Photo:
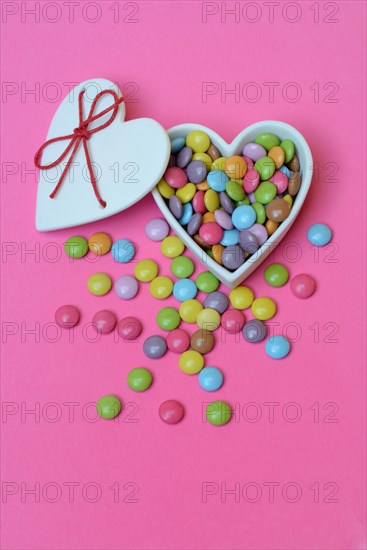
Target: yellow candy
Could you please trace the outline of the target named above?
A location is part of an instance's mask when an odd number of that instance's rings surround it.
[[[146,259],[138,262],[135,267],[134,270],[135,277],[140,281],[145,282],[149,282],[156,278],[158,273],[158,267],[157,263],[150,259]]]
[[[152,280],[150,284],[149,290],[151,295],[155,298],[160,299],[164,299],[171,295],[173,288],[173,283],[171,279],[165,276],[159,276]]]
[[[239,286],[231,291],[229,295],[230,302],[233,307],[240,310],[250,307],[253,302],[254,298],[253,291],[249,287],[243,286]]]
[[[293,199],[291,195],[290,194],[286,194],[288,195],[283,196],[283,200],[285,200],[290,206],[291,208],[293,204]]]
[[[277,309],[276,305],[272,299],[265,297],[261,297],[256,299],[255,299],[252,305],[252,312],[255,317],[260,320],[268,320],[272,318],[275,314]]]
[[[157,185],[158,190],[159,192],[164,198],[169,199],[175,192],[175,190],[167,184],[167,182],[163,179],[161,179]]]
[[[97,273],[89,277],[87,284],[88,289],[91,293],[97,296],[101,296],[106,294],[110,291],[112,284],[111,278],[107,274],[103,273]]]
[[[179,362],[179,366],[182,371],[187,374],[193,375],[199,373],[202,369],[204,365],[204,359],[202,355],[198,352],[194,350],[189,350],[184,352],[180,355]]]
[[[196,185],[192,183],[188,183],[181,188],[179,188],[176,192],[176,196],[180,199],[183,204],[185,204],[191,201],[194,196],[196,192]]]
[[[218,157],[211,165],[211,171],[216,170],[220,170],[224,171],[227,158],[225,157]]]
[[[182,254],[185,248],[185,246],[181,240],[176,236],[168,236],[162,241],[161,246],[161,251],[163,255],[169,258],[174,258]]]
[[[208,171],[210,171],[213,160],[212,159],[207,153],[195,153],[192,158],[192,160],[199,160],[205,164]]]
[[[204,132],[200,130],[196,130],[189,133],[186,138],[186,145],[192,149],[194,153],[206,152],[210,146],[210,139],[208,135]]]
[[[211,212],[213,212],[218,209],[220,205],[220,201],[218,193],[212,189],[210,189],[205,192],[204,199],[204,203],[207,209]]]
[[[197,320],[197,324],[200,329],[204,329],[210,331],[215,331],[219,327],[221,320],[219,313],[215,310],[211,308],[205,308],[198,313]]]
[[[202,304],[198,300],[190,299],[182,302],[179,308],[179,312],[180,316],[183,321],[192,324],[197,322],[198,315],[203,308]]]

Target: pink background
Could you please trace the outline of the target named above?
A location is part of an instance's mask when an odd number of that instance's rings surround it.
[[[91,24],[95,9],[79,2],[72,23],[65,3],[53,4],[38,19],[23,12],[35,3],[3,2],[2,187],[3,292],[2,297],[3,341],[2,384],[2,549],[294,549],[366,549],[364,494],[364,393],[365,369],[362,344],[365,338],[364,310],[365,173],[364,100],[363,95],[365,2],[296,2],[300,20],[290,23],[296,12],[281,1],[271,23],[266,3],[254,2],[260,20],[249,23],[255,11],[239,18],[220,12],[221,3],[181,2],[139,2],[137,15],[133,3],[99,2],[100,20]],[[121,215],[89,226],[47,234],[37,234],[34,225],[36,186],[32,160],[45,135],[57,103],[49,99],[57,90],[63,98],[69,90],[65,82],[77,82],[100,75],[119,83],[126,93],[139,90],[127,105],[128,118],[151,116],[167,127],[190,121],[209,125],[229,141],[246,125],[267,118],[283,120],[297,127],[307,138],[319,169],[303,211],[273,258],[288,265],[291,275],[304,272],[314,275],[319,289],[312,299],[300,302],[291,294],[289,286],[274,290],[264,283],[262,267],[247,281],[257,296],[270,295],[278,303],[277,332],[289,328],[289,336],[300,335],[288,358],[278,363],[267,357],[262,344],[251,346],[219,333],[217,346],[206,358],[206,364],[220,367],[225,375],[225,385],[213,396],[201,390],[195,377],[185,376],[177,366],[178,356],[168,353],[161,361],[148,360],[141,351],[144,338],[157,331],[154,317],[160,307],[177,303],[174,299],[161,303],[152,299],[145,285],[132,302],[120,302],[113,292],[101,299],[87,294],[86,279],[96,271],[105,271],[113,277],[132,272],[134,265],[117,265],[107,256],[95,264],[87,260],[70,263],[64,255],[56,263],[50,260],[68,236],[106,230],[114,238],[129,237],[139,245],[136,259],[156,257],[162,274],[169,274],[169,262],[161,256],[158,243],[150,243],[143,234],[146,222],[159,214],[151,195]],[[114,342],[112,334],[93,344],[82,337],[82,328],[98,309],[111,308],[120,317],[137,313],[144,322],[144,332],[138,343]],[[73,344],[64,331],[56,344],[51,342],[55,335],[51,325],[55,309],[63,303],[75,303],[82,311],[82,326],[75,330]],[[117,422],[88,422],[94,410],[85,405],[112,391],[128,405]],[[217,397],[229,401],[237,412],[233,421],[219,430],[202,421],[203,404]],[[252,81],[262,95],[256,103],[219,92],[202,101],[202,82],[214,82],[231,90],[238,81],[242,91]],[[307,227],[318,220],[329,224],[334,233],[333,245],[315,255],[306,238]],[[154,386],[144,395],[135,394],[126,386],[127,371],[142,364],[154,372]],[[181,400],[186,409],[185,421],[174,427],[163,424],[156,415],[160,402],[169,398]],[[293,89],[286,86],[294,81],[303,96],[291,103]],[[202,9],[219,10],[202,22]],[[295,495],[293,483],[303,492],[297,502],[289,502]],[[267,82],[279,83],[271,100]],[[273,503],[266,483],[276,483]],[[39,498],[25,492],[33,487],[40,488]],[[39,97],[23,93],[38,85]],[[269,415],[269,402],[276,403],[273,420]],[[67,486],[78,483],[72,500]],[[75,402],[73,419],[69,414],[70,402]],[[101,491],[97,501],[91,482]],[[39,337],[26,332],[37,326]],[[297,407],[300,420],[291,423]],[[206,482],[214,494],[205,496]],[[120,8],[118,23],[114,19],[118,3]],[[120,487],[119,499],[110,487]],[[241,494],[224,494],[235,487]],[[35,415],[25,413],[25,409],[38,409]]]

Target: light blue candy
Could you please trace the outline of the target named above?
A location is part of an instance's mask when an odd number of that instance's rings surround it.
[[[207,182],[211,189],[215,190],[216,192],[220,192],[225,191],[227,181],[229,181],[229,177],[226,174],[226,173],[220,170],[213,170],[207,174]]]
[[[195,298],[198,290],[195,282],[190,279],[181,279],[174,283],[173,294],[176,299],[181,302],[191,299]]]
[[[190,202],[183,205],[183,213],[180,219],[179,218],[179,223],[182,225],[187,225],[193,215],[193,208],[191,202]]]
[[[171,140],[171,150],[172,154],[176,154],[185,146],[186,140],[184,137],[178,137]]]
[[[235,209],[232,214],[232,222],[235,227],[239,230],[244,230],[249,228],[255,223],[256,219],[256,210],[249,205],[243,205],[236,208]]]
[[[216,391],[222,386],[223,382],[223,374],[218,368],[209,366],[202,369],[199,374],[199,383],[202,388],[207,391]]]
[[[323,246],[329,243],[332,237],[332,233],[330,228],[325,224],[317,223],[310,226],[307,233],[307,237],[310,243],[317,246]]]
[[[223,237],[221,241],[219,242],[224,246],[228,246],[235,245],[239,243],[239,231],[236,229],[233,229],[229,230],[224,230],[223,233]]]
[[[285,166],[283,165],[280,169],[279,167],[279,171],[283,172],[287,177],[289,179],[291,175],[291,171]]]
[[[113,257],[116,262],[126,263],[132,260],[135,255],[135,248],[134,244],[130,241],[126,239],[120,239],[115,241],[112,247],[111,252]]]
[[[271,337],[266,341],[265,348],[266,353],[273,359],[281,359],[287,356],[290,350],[290,344],[288,340],[284,337],[279,335],[276,335]]]

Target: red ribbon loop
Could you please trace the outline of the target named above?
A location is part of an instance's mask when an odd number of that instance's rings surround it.
[[[106,203],[100,196],[92,166],[87,143],[93,133],[99,132],[110,125],[116,117],[118,112],[119,104],[124,101],[123,97],[119,98],[113,90],[104,90],[97,94],[93,101],[87,118],[83,120],[83,96],[86,90],[82,90],[79,95],[78,99],[79,113],[79,126],[73,130],[72,134],[62,136],[48,140],[40,147],[35,156],[34,160],[36,167],[42,170],[44,170],[58,166],[71,150],[71,154],[56,186],[50,195],[50,198],[54,198],[60,188],[81,143],[83,144],[86,159],[91,181],[95,195],[100,205],[105,209]],[[65,140],[70,140],[70,142],[60,156],[53,162],[46,165],[42,165],[41,160],[43,152],[47,147],[53,143]],[[95,108],[100,98],[108,93],[114,98],[114,103],[99,113],[94,115]],[[112,111],[109,119],[102,124],[88,131],[88,125],[100,118]]]

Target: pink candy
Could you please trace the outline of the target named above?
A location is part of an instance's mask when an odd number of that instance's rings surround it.
[[[243,186],[246,193],[251,193],[255,191],[259,184],[260,178],[260,177],[259,173],[255,170],[249,170],[245,176],[243,180]]]
[[[124,318],[119,321],[117,327],[119,335],[125,340],[132,341],[137,339],[140,335],[142,331],[142,325],[140,321],[134,317],[130,316]]]
[[[310,275],[304,274],[299,274],[294,277],[290,282],[291,290],[298,298],[305,299],[313,295],[316,289],[316,284],[314,279]]]
[[[166,338],[167,346],[169,350],[175,353],[182,353],[187,350],[190,346],[190,338],[187,332],[181,329],[176,329],[169,332]]]
[[[203,214],[207,211],[204,200],[204,192],[202,191],[198,191],[194,196],[192,201],[192,205],[195,212],[198,213]]]
[[[186,171],[178,167],[169,167],[166,171],[163,177],[167,184],[173,188],[180,188],[184,186],[188,181]]]
[[[277,170],[269,180],[271,182],[275,185],[277,189],[277,193],[282,193],[287,190],[288,184],[288,179],[286,175],[281,171]]]
[[[217,223],[213,222],[207,222],[202,225],[199,230],[199,235],[201,239],[204,243],[212,245],[220,243],[224,235],[223,230]]]
[[[55,321],[60,327],[69,329],[73,327],[78,324],[80,317],[80,313],[78,309],[74,306],[70,305],[65,305],[60,307],[59,307],[55,313]]]
[[[101,310],[96,312],[92,319],[93,325],[97,332],[104,334],[110,333],[115,327],[117,321],[116,317],[112,311],[106,310]]]
[[[221,325],[226,332],[232,333],[236,333],[242,330],[245,323],[245,318],[243,314],[240,310],[234,309],[229,309],[223,313],[221,317]]]

